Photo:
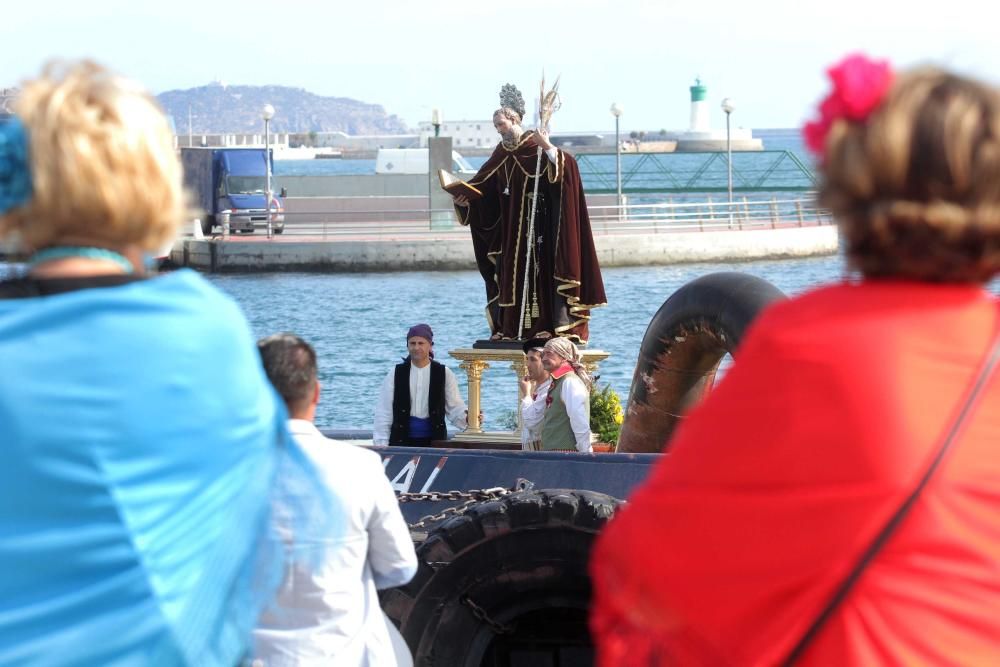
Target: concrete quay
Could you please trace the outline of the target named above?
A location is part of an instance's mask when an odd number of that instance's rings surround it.
[[[376,236],[359,234],[332,239],[321,236],[275,236],[272,240],[262,236],[201,239],[186,238],[178,240],[171,254],[173,263],[204,271],[229,273],[285,271],[320,272],[371,272],[461,270],[475,269],[471,238],[467,228],[452,230]],[[811,226],[784,226],[738,230],[668,231],[657,233],[612,232],[595,234],[596,249],[602,267],[665,265],[680,263],[754,260],[835,254],[839,246],[836,226],[823,224]]]

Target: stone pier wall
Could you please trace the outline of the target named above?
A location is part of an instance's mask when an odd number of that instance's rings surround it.
[[[332,272],[368,272],[424,270],[468,270],[475,269],[471,239],[466,229],[445,234],[427,233],[426,238],[404,240],[376,239],[324,241],[275,237],[272,242],[262,238],[246,239],[232,236],[229,240],[213,239],[181,239],[170,257],[177,264],[211,272],[309,271]],[[835,254],[838,247],[837,228],[830,225],[771,229],[676,232],[653,234],[609,234],[595,236],[595,242],[601,267],[660,265],[679,263],[725,261],[745,261]]]

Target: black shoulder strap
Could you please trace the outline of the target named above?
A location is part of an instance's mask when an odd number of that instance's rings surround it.
[[[958,434],[978,404],[984,388],[995,370],[1000,359],[1000,330],[994,336],[991,346],[956,416],[946,430],[938,450],[916,486],[870,544],[813,622],[790,652],[782,664],[787,667],[796,663],[852,589],[860,577],[896,531],[915,504],[930,480],[939,468],[940,464],[952,446]]]

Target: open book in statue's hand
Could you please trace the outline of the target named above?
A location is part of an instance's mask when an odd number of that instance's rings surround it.
[[[443,169],[439,169],[438,173],[441,186],[443,189],[453,196],[465,196],[467,200],[472,201],[480,199],[483,195],[481,191],[467,182],[460,179],[453,174]]]

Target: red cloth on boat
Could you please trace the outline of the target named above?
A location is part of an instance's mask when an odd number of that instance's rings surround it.
[[[602,665],[774,665],[787,656],[878,532],[919,480],[967,394],[999,324],[997,302],[979,287],[891,282],[831,286],[769,308],[751,328],[726,378],[679,429],[668,453],[599,538],[591,562],[595,591],[591,623]],[[799,665],[946,664],[973,665],[1000,664],[1000,384],[994,374],[980,403],[917,503],[804,654]]]

